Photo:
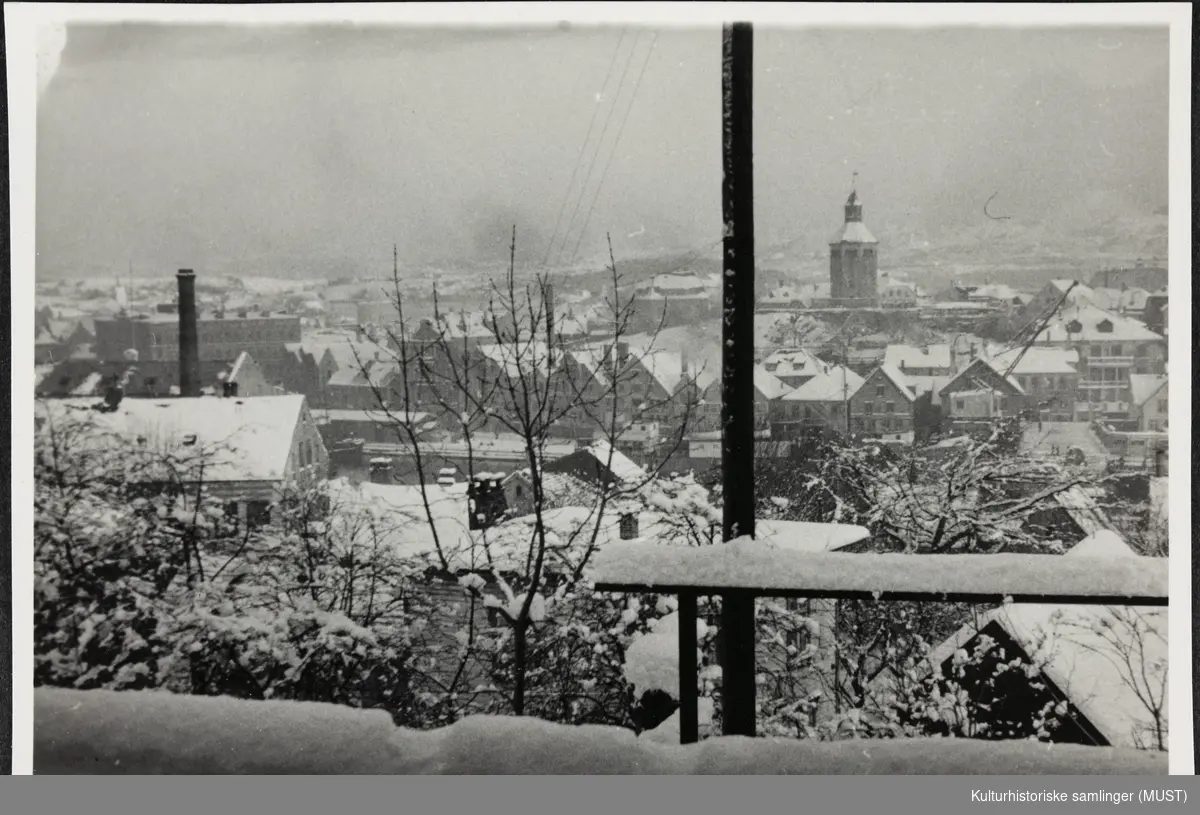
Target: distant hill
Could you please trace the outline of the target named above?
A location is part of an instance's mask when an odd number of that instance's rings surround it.
[[[1168,185],[1167,119],[1157,112],[1165,109],[1168,84],[1165,74],[1132,87],[1115,89],[1090,86],[1064,72],[1038,74],[1028,79],[977,128],[973,139],[968,139],[950,155],[942,183],[930,191],[920,211],[920,222],[935,243],[954,244],[962,234],[999,225],[1005,232],[1044,227],[1051,233],[1074,232],[1094,233],[1103,224],[1153,215],[1166,202]],[[992,223],[983,206],[994,194],[989,213],[1010,219]]]

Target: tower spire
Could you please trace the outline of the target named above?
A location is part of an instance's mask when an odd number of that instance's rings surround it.
[[[862,220],[862,206],[858,198],[856,189],[857,183],[858,171],[852,172],[852,187],[851,192],[845,204],[845,221],[848,223]]]

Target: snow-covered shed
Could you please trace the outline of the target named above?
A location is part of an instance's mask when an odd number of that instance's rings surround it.
[[[1045,736],[1052,740],[1096,745],[1164,749],[1167,717],[1166,672],[1168,653],[1166,608],[1011,603],[989,610],[929,653],[928,665],[950,675],[953,664],[977,654],[977,648],[994,649],[995,659],[983,662],[987,669],[1019,657],[1038,671],[1025,674],[1030,691],[1006,696],[1013,707],[1002,714],[1005,720],[1032,722],[1048,702],[1063,722]],[[1076,546],[1064,557],[1100,561],[1138,557],[1116,533],[1102,529]]]
[[[287,484],[301,485],[325,479],[328,472],[328,454],[304,395],[289,394],[280,396],[149,399],[123,399],[111,409],[96,409],[101,403],[93,399],[61,399],[38,403],[35,412],[45,432],[57,422],[80,422],[89,444],[121,450],[123,444],[169,453],[186,465],[190,461],[194,473],[215,497],[236,504],[239,516],[260,515]]]

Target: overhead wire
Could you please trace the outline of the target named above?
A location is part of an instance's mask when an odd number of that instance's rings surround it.
[[[655,31],[648,51],[632,90],[629,103],[625,110],[624,115],[611,151],[601,173],[597,188],[584,220],[580,233],[568,262],[572,262],[577,258],[579,248],[582,244],[590,218],[598,201],[610,166],[617,152],[625,128],[636,101],[637,95],[656,46],[659,32]]]
[[[597,149],[590,162],[581,189],[581,194],[574,208],[563,236],[563,241],[558,253],[555,258],[555,266],[561,261],[562,255],[581,207],[593,174],[605,137],[612,122],[611,112],[616,108],[623,87],[633,61],[633,57],[637,47],[639,34],[635,39],[626,58],[612,106],[608,109],[597,145]]]
[[[623,27],[600,89],[600,99],[593,109],[587,130],[561,201],[552,234],[541,265],[543,269],[547,265],[558,235],[571,193],[593,133],[605,96],[606,91],[627,33],[627,28]],[[614,95],[613,107],[617,99]]]

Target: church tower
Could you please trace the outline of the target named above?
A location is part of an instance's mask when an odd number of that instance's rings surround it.
[[[856,191],[853,187],[844,207],[844,224],[830,241],[830,272],[831,298],[838,305],[867,305],[877,303],[878,242],[862,222],[862,205]]]

